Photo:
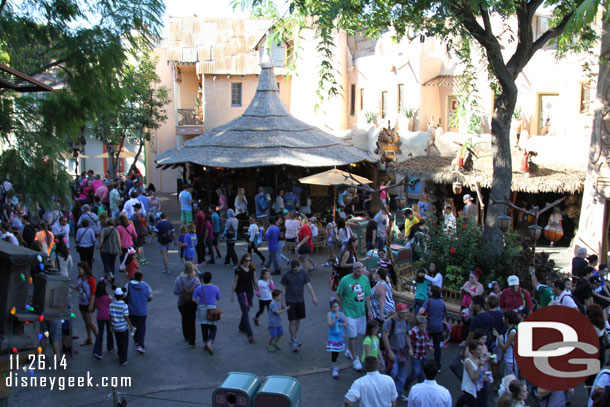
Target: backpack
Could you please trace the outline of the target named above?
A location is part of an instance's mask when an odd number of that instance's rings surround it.
[[[260,210],[265,211],[269,208],[269,204],[267,198],[264,194],[259,194],[257,198],[257,202]]]
[[[230,221],[226,221],[228,222],[228,226],[226,229],[225,234],[225,238],[229,239],[233,239],[235,236],[235,230]]]
[[[586,309],[584,304],[580,303],[577,299],[572,296],[572,294],[566,294],[562,299],[560,303],[562,306],[563,304],[563,298],[568,297],[572,298],[572,299],[577,306],[578,310],[583,314],[586,314]]]
[[[179,299],[182,304],[187,304],[193,302],[192,298],[195,288],[195,284],[194,280],[188,287],[185,282],[185,281],[182,277],[181,280],[183,284],[183,291],[180,295]]]
[[[137,232],[138,236],[146,236],[148,233],[148,229],[146,217],[140,213],[136,214],[134,214],[135,225],[137,229]]]

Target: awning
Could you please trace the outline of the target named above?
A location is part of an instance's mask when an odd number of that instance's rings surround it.
[[[3,64],[0,64],[0,88],[11,89],[20,92],[38,92],[53,91],[53,88],[25,74]]]
[[[459,76],[453,75],[440,75],[424,83],[422,86],[429,87],[450,87],[457,83]]]

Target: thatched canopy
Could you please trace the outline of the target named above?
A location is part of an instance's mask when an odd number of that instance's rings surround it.
[[[202,135],[187,141],[184,145],[157,155],[157,163],[161,166],[189,163],[212,167],[233,168],[285,165],[305,167],[319,167],[338,166],[365,161],[373,162],[376,160],[369,153],[352,146],[345,141],[297,119],[290,114],[281,102],[272,65],[268,62],[263,62],[256,94],[243,115],[236,119],[206,132]]]
[[[493,177],[490,157],[476,160],[473,171],[467,172],[454,171],[452,164],[453,157],[441,156],[416,156],[397,165],[396,173],[405,176],[413,176],[439,184],[449,184],[460,181],[465,185],[474,185],[476,180],[484,188],[491,188]],[[511,189],[518,192],[535,193],[544,192],[569,193],[582,192],[584,185],[586,172],[584,168],[574,168],[557,165],[545,164],[538,164],[539,168],[536,174],[528,176],[514,169],[519,165],[513,156],[513,172]]]

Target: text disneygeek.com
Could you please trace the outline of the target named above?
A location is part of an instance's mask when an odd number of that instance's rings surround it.
[[[4,378],[6,387],[11,388],[47,388],[50,390],[58,390],[62,391],[67,388],[124,387],[131,387],[131,377],[113,377],[103,376],[99,378],[94,378],[89,371],[85,376],[71,376],[53,377],[37,376],[19,372],[13,372]]]

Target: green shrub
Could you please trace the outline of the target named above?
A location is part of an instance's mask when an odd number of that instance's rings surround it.
[[[521,246],[513,232],[505,233],[505,244],[500,255],[494,256],[495,251],[490,248],[490,244],[483,239],[482,229],[478,226],[466,221],[460,216],[457,221],[457,227],[455,232],[452,236],[448,236],[441,226],[431,226],[425,252],[420,253],[421,260],[415,265],[427,268],[431,261],[436,261],[441,268],[444,278],[444,286],[450,289],[459,290],[467,280],[470,271],[477,267],[484,271],[480,280],[485,286],[492,281],[506,281],[506,277],[513,273],[515,261],[521,250]]]

